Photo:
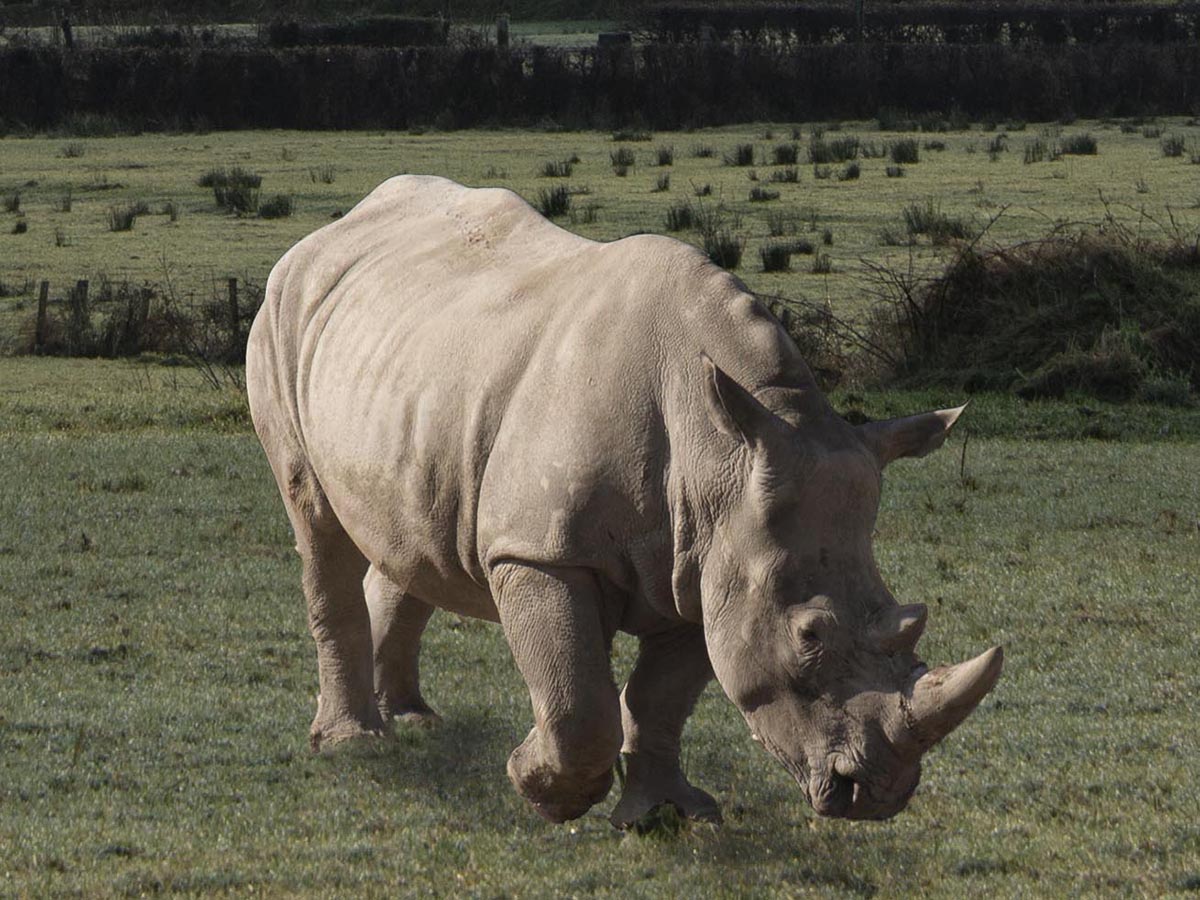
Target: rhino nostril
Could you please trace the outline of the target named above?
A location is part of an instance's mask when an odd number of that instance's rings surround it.
[[[812,792],[812,804],[815,811],[822,816],[835,817],[844,817],[849,813],[854,801],[856,782],[850,777],[831,771],[821,779]]]

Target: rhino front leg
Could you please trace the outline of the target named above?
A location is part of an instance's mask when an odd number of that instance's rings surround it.
[[[684,725],[703,689],[713,676],[701,626],[685,625],[641,637],[637,663],[621,696],[624,742],[622,753],[626,774],[623,794],[610,819],[616,827],[628,828],[656,807],[669,802],[688,819],[721,822],[720,807],[712,796],[688,783],[680,766],[680,742]]]
[[[374,656],[374,685],[377,704],[384,720],[398,719],[407,724],[430,727],[440,722],[440,717],[425,701],[420,691],[419,660],[422,634],[435,609],[413,596],[392,582],[372,565],[363,582],[370,617]]]
[[[501,623],[518,667],[530,691],[535,726],[508,759],[508,774],[516,789],[545,818],[556,823],[579,817],[608,794],[613,780],[613,769],[622,742],[619,702],[609,660],[613,629],[603,622],[604,596],[595,576],[586,570],[502,564],[493,571],[491,581]]]

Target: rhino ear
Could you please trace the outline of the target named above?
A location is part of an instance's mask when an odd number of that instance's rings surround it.
[[[921,457],[941,446],[954,423],[966,408],[965,404],[960,407],[924,413],[908,417],[873,422],[858,426],[859,435],[876,457],[881,468],[899,457]]]
[[[715,428],[724,434],[749,446],[757,444],[765,416],[765,410],[750,393],[716,365],[707,354],[701,353],[704,370],[704,397],[709,418]]]

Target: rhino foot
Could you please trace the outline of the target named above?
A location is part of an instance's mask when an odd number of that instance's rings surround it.
[[[691,785],[686,779],[676,761],[653,760],[640,753],[622,754],[626,773],[624,789],[620,800],[610,815],[610,821],[617,828],[630,829],[652,816],[655,810],[665,805],[673,806],[684,819],[719,824],[723,821],[719,805],[710,794]]]
[[[361,739],[376,739],[384,737],[388,730],[374,705],[361,717],[331,714],[318,696],[318,709],[317,714],[310,728],[310,746],[314,753],[350,741]]]
[[[507,772],[518,793],[529,802],[542,817],[556,824],[581,817],[593,806],[607,796],[613,781],[611,765],[593,776],[564,771],[541,760],[538,748],[536,728],[523,743],[513,751],[508,761]]]

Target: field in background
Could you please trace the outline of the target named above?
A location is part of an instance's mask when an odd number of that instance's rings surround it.
[[[288,526],[239,393],[211,390],[190,369],[114,361],[0,359],[0,684],[0,892],[17,896],[74,893],[92,896],[203,892],[328,895],[355,892],[476,896],[979,896],[1160,895],[1200,888],[1200,738],[1195,727],[1200,631],[1200,486],[1195,477],[1198,426],[1192,414],[1151,408],[1029,404],[984,396],[973,402],[962,432],[937,455],[889,468],[877,536],[879,565],[898,598],[931,604],[931,623],[921,654],[935,663],[962,658],[996,641],[1006,646],[1006,675],[978,712],[927,759],[925,778],[909,810],[888,823],[854,824],[814,819],[783,770],[756,746],[732,705],[711,686],[685,734],[684,767],[724,805],[727,825],[666,839],[623,837],[603,817],[615,798],[570,827],[544,825],[512,792],[504,775],[505,757],[529,727],[528,700],[498,628],[438,613],[426,638],[426,694],[447,719],[440,732],[403,731],[374,749],[312,757],[306,743],[317,680]],[[1054,423],[1113,413],[1146,422],[1137,441],[1036,440],[994,434],[1060,434]],[[895,393],[858,400],[874,415],[909,411],[951,399]],[[614,657],[618,676],[630,669],[632,641],[621,637]]]
[[[880,132],[873,123],[806,125],[776,125],[623,136],[595,133],[480,132],[376,133],[247,132],[107,138],[53,137],[0,139],[0,342],[12,344],[32,326],[35,283],[47,278],[56,297],[79,279],[162,283],[169,278],[181,294],[209,299],[213,284],[232,276],[262,283],[272,264],[294,241],[346,211],[382,180],[400,172],[442,174],[468,184],[511,187],[536,204],[541,193],[565,186],[571,194],[571,209],[558,223],[590,238],[608,241],[640,231],[665,232],[670,208],[687,202],[710,212],[724,208],[730,232],[745,248],[738,274],[757,292],[830,301],[839,313],[855,316],[871,301],[863,261],[935,271],[946,250],[919,236],[910,245],[903,212],[910,207],[933,210],[973,231],[1004,211],[983,240],[1004,243],[1032,239],[1063,223],[1098,222],[1109,214],[1153,237],[1177,227],[1193,235],[1200,226],[1199,126],[1179,119],[1143,123],[1077,122],[1070,125],[1003,124],[946,133]],[[283,194],[294,202],[291,217],[272,219],[234,215],[217,208],[212,190],[196,183],[206,173],[235,166],[262,175],[261,201]],[[876,154],[903,140],[915,141],[919,162],[898,164],[888,157],[857,158],[858,176],[851,179],[850,162],[808,163],[815,135],[827,146],[849,137]],[[790,273],[764,273],[759,250],[775,241],[808,243],[813,253],[792,255]],[[1039,143],[1047,152],[1085,134],[1095,138],[1097,152],[1025,164],[1027,149]],[[110,231],[111,214],[141,202],[146,208],[128,231]],[[544,177],[543,168],[577,158],[568,177]],[[614,154],[631,152],[633,162],[618,176]],[[730,165],[744,146],[752,146],[750,165]],[[774,163],[794,145],[797,163]],[[1163,142],[1174,139],[1179,155],[1166,156]],[[695,230],[677,232],[682,239],[700,242]],[[672,165],[659,165],[660,151],[669,152]],[[888,177],[887,169],[899,165],[902,177]]]

